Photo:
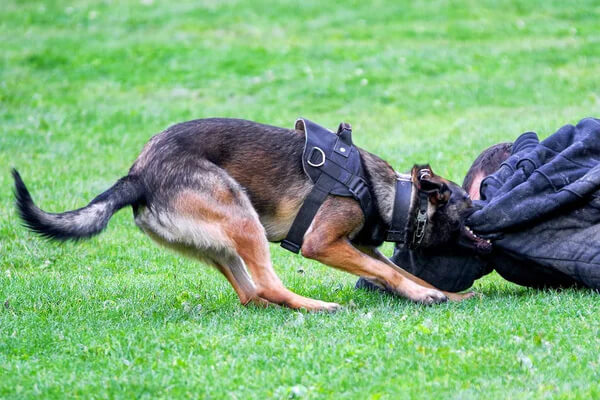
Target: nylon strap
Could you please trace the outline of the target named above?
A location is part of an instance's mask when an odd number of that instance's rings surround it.
[[[419,191],[416,200],[418,208],[412,235],[409,238],[409,231],[410,215],[413,185],[411,179],[399,177],[396,183],[396,189],[392,219],[390,228],[387,232],[385,241],[395,242],[407,248],[412,249],[419,247],[424,237],[428,219],[427,213],[429,202],[427,193]]]
[[[326,174],[321,174],[319,178],[306,198],[297,215],[285,239],[281,242],[281,246],[286,249],[298,254],[302,246],[304,234],[308,229],[320,207],[327,197],[335,185],[337,181]]]
[[[407,236],[407,229],[412,192],[412,180],[399,177],[396,183],[396,188],[393,213],[392,222],[390,228],[387,233],[386,241],[395,242],[402,244],[408,244]]]

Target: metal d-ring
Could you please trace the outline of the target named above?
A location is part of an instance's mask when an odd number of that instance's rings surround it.
[[[317,147],[313,147],[313,150],[312,148],[311,153],[307,159],[307,162],[310,166],[315,167],[319,167],[323,165],[324,165],[326,158],[324,151],[321,148]],[[321,162],[316,164],[311,162],[312,154],[315,150],[319,151],[321,154],[322,158]]]
[[[429,171],[424,169],[423,169],[419,171],[419,180],[420,180],[426,177],[429,178],[431,178],[431,175]]]

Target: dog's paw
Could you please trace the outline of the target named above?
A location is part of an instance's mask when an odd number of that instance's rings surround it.
[[[291,308],[304,310],[310,312],[328,312],[333,313],[342,308],[338,303],[327,302],[319,300],[307,298],[304,298],[303,302],[296,305],[291,306]]]
[[[423,291],[415,301],[422,304],[429,305],[437,304],[447,302],[448,298],[445,294],[438,290],[434,289],[424,289]]]
[[[395,291],[397,294],[407,298],[417,303],[428,305],[437,304],[448,301],[448,297],[441,291],[433,288],[427,288],[417,284],[409,280],[404,280],[402,286]]]
[[[309,311],[323,312],[327,312],[332,313],[337,311],[341,309],[341,305],[337,303],[329,302],[317,301],[321,304],[317,307]]]
[[[458,302],[472,298],[476,296],[480,297],[480,294],[475,292],[468,292],[464,293],[446,293],[446,295],[449,299],[450,300],[454,302]]]
[[[278,308],[276,307],[281,307],[280,306],[267,300],[260,297],[256,296],[243,305],[247,306],[251,305],[262,308],[273,307]]]

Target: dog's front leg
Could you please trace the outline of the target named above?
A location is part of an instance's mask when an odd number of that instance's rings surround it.
[[[425,287],[409,279],[392,267],[360,251],[352,245],[348,238],[348,236],[360,229],[364,219],[360,207],[356,201],[344,198],[330,197],[320,208],[304,238],[302,249],[303,256],[316,260],[328,265],[371,280],[393,292],[417,302],[428,304],[438,303],[447,301],[447,297],[440,291],[436,289]]]
[[[385,263],[396,270],[405,277],[422,286],[430,288],[435,288],[435,287],[422,279],[412,274],[395,264],[382,254],[378,249],[373,247],[369,247],[357,246],[361,251],[378,260]],[[442,291],[450,300],[455,301],[461,301],[472,297],[477,294],[474,292],[460,293],[456,293],[452,292]]]
[[[369,256],[355,248],[347,238],[340,238],[328,243],[321,241],[315,244],[309,236],[305,241],[302,252],[305,257],[312,258],[325,264],[368,279],[381,286],[413,301],[425,304],[433,304],[447,301],[447,297],[440,291],[417,284],[386,264]]]

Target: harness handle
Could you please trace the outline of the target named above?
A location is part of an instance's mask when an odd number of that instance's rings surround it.
[[[338,127],[337,134],[338,136],[345,130],[352,132],[352,129],[351,124],[345,122],[341,122]]]
[[[340,123],[337,131],[337,134],[341,141],[345,143],[346,145],[351,146],[352,144],[352,128],[350,124],[345,122],[341,122],[343,123]]]

